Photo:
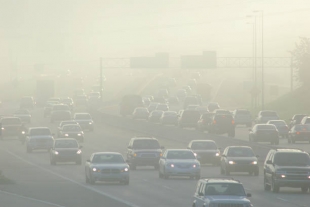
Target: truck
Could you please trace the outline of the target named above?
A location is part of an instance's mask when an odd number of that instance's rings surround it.
[[[37,105],[44,105],[49,98],[54,97],[55,93],[55,84],[54,80],[50,79],[38,79],[36,82],[36,99]]]

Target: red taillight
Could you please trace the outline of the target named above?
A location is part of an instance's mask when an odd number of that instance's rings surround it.
[[[233,119],[232,122],[233,126],[235,123],[235,121]]]
[[[216,120],[213,120],[213,124],[216,124]]]
[[[297,135],[301,134],[299,133],[301,132],[296,132]]]

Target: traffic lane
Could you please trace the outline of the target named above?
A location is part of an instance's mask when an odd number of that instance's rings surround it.
[[[107,206],[124,206],[128,207],[129,205],[106,196],[100,193],[85,188],[81,188],[78,184],[62,177],[49,172],[43,168],[40,167],[35,163],[28,160],[26,155],[22,153],[19,145],[16,145],[14,141],[8,141],[2,143],[0,150],[1,167],[4,175],[6,175],[15,182],[15,184],[9,185],[0,185],[1,192],[17,197],[17,199],[24,198],[30,201],[40,202],[42,206],[46,205],[55,206],[77,207],[78,206],[97,206],[103,204]],[[47,153],[36,154],[40,156]]]

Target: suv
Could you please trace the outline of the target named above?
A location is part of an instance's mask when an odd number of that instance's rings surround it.
[[[263,110],[265,111],[260,111],[257,116],[255,120],[256,125],[257,124],[261,124],[266,123],[270,120],[279,120],[279,118],[278,114],[274,111],[268,110]]]
[[[162,155],[162,151],[163,147],[160,146],[159,142],[156,138],[152,138],[142,137],[140,138],[132,138],[129,143],[128,147],[127,156],[127,160],[130,165],[131,170],[135,170],[137,165],[138,166],[155,166],[153,167],[158,170],[159,160]]]
[[[209,133],[222,134],[223,134],[227,133],[229,137],[235,137],[235,124],[232,115],[214,115],[211,121],[208,125],[208,129],[207,129]]]
[[[301,121],[300,124],[305,125],[309,125],[310,123],[310,117],[309,116],[305,116]]]
[[[264,163],[264,189],[267,191],[271,190],[276,193],[280,191],[280,187],[284,187],[301,188],[302,192],[304,193],[308,192],[310,185],[310,158],[309,154],[301,150],[297,149],[271,149],[267,155],[266,159]]]
[[[252,117],[250,111],[245,109],[238,109],[233,112],[233,115],[235,122],[236,125],[246,125],[246,127],[251,127],[252,125]]]
[[[248,198],[251,197],[251,194],[246,194],[243,186],[241,182],[233,179],[225,178],[221,179],[221,178],[212,179],[212,178],[208,179],[199,179],[194,196],[193,204],[192,205],[193,207],[218,206],[218,207],[223,206],[244,207],[248,207],[253,206]]]
[[[20,118],[16,117],[4,117],[0,119],[1,127],[1,134],[0,139],[3,139],[4,137],[11,136],[16,136],[20,139],[25,132],[25,128],[23,123],[22,122]]]

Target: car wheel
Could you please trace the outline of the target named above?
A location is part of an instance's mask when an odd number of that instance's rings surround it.
[[[267,185],[266,179],[264,176],[264,190],[266,191],[270,191],[271,189],[271,187],[268,183]]]
[[[307,193],[309,188],[307,187],[301,187],[301,191],[304,193]]]
[[[274,193],[278,193],[280,189],[280,188],[275,182],[273,177],[271,183],[271,188]]]

